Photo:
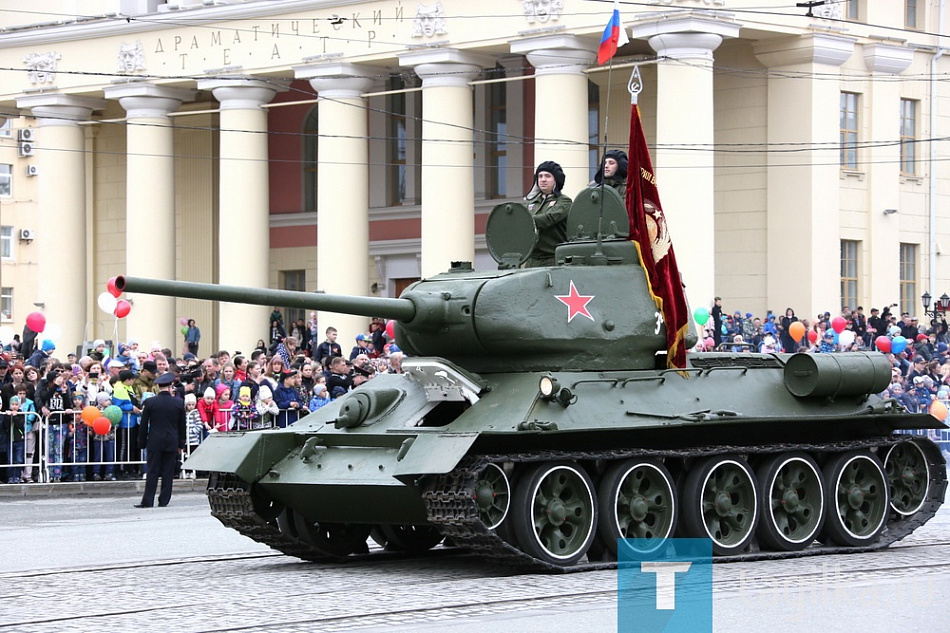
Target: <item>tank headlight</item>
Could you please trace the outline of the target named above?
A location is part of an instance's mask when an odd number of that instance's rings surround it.
[[[539,381],[539,387],[540,397],[545,400],[551,400],[555,398],[560,388],[559,384],[555,378],[550,374],[543,374]]]

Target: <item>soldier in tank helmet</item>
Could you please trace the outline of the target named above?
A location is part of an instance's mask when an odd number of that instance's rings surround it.
[[[625,199],[628,164],[628,159],[627,155],[624,151],[617,149],[606,151],[601,165],[593,180],[588,186],[590,188],[598,187],[602,185],[609,186],[616,190],[623,200]]]
[[[573,200],[561,192],[565,182],[565,175],[560,165],[552,161],[545,161],[538,166],[535,173],[533,187],[525,197],[526,204],[534,219],[538,232],[538,241],[526,263],[526,267],[550,266],[555,264],[554,252],[557,245],[565,241],[567,215]]]

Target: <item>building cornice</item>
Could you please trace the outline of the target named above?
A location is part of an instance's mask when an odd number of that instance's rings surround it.
[[[337,8],[350,5],[363,4],[366,0],[283,0],[279,2],[262,0],[253,4],[221,5],[142,15],[109,14],[100,19],[57,25],[39,25],[32,28],[0,29],[0,50],[25,46],[34,47],[65,42],[107,37],[129,35],[175,28],[199,26],[210,24],[220,25],[223,20],[237,20],[267,17],[277,14],[319,9],[323,7]],[[187,24],[183,25],[181,21],[183,16],[187,16]]]

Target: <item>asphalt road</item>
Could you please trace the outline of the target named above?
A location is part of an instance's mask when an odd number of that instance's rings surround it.
[[[0,531],[4,542],[0,559],[0,631],[49,632],[173,631],[179,633],[246,630],[275,632],[352,631],[443,631],[451,627],[452,633],[547,631],[597,632],[617,630],[616,571],[596,571],[562,575],[526,574],[442,549],[414,561],[380,552],[372,560],[355,563],[313,564],[282,556],[227,529],[210,516],[202,494],[177,492],[168,508],[132,509],[137,497],[0,497]],[[950,581],[950,512],[944,507],[935,519],[903,542],[882,552],[714,565],[714,619],[716,631],[806,630],[823,631],[950,631],[950,621],[943,606]]]

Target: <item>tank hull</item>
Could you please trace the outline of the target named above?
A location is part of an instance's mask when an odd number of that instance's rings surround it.
[[[727,454],[755,469],[777,456],[804,453],[821,468],[838,456],[862,451],[884,464],[893,446],[903,441],[895,432],[945,427],[931,415],[911,414],[867,391],[886,379],[881,354],[854,355],[844,373],[831,359],[803,365],[799,355],[706,354],[692,358],[687,370],[568,371],[473,374],[441,359],[407,359],[404,375],[384,375],[285,429],[212,435],[185,465],[241,482],[256,498],[316,525],[359,524],[368,526],[435,525],[463,545],[474,536],[458,534],[459,517],[446,518],[440,505],[447,496],[464,505],[470,495],[457,493],[458,478],[477,461],[483,470],[495,463],[513,487],[539,464],[572,464],[588,473],[598,495],[612,466],[638,459],[662,464],[679,486],[703,461]],[[945,485],[941,454],[922,437],[913,446],[924,446],[917,466],[927,471],[926,507],[935,510],[943,500]],[[575,569],[577,565],[528,556],[527,560],[549,569]],[[557,385],[553,394],[539,389],[542,376]],[[761,550],[754,539],[733,556]],[[478,540],[499,538],[490,530]],[[516,547],[518,560],[526,555]]]

